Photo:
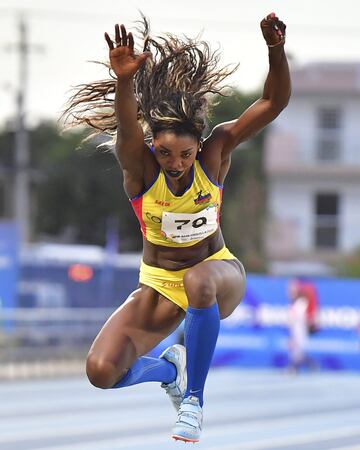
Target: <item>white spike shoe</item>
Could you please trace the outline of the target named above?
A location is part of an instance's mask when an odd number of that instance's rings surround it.
[[[180,406],[178,414],[178,418],[173,429],[172,435],[173,439],[182,441],[187,442],[191,442],[195,443],[199,441],[201,433],[203,416],[202,409],[200,406],[198,397],[190,396],[183,400]]]
[[[168,384],[162,383],[161,387],[165,389],[166,392],[169,396],[176,411],[178,411],[183,400],[184,395],[186,391],[187,383],[186,360],[186,350],[184,346],[179,344],[174,345],[169,347],[161,354],[160,358],[164,358],[168,361],[174,364],[177,370],[177,374],[176,378],[173,382]]]

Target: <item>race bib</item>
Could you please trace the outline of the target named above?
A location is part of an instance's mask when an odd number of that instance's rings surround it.
[[[185,213],[181,213],[163,212],[162,217],[162,227],[161,229],[165,237],[170,240],[177,243],[182,243],[201,240],[213,233],[218,228],[217,215],[217,208],[212,205],[195,214]]]

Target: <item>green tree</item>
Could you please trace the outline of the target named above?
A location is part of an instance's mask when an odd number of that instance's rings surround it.
[[[38,202],[37,213],[35,218],[36,228],[42,235],[61,237],[65,240],[81,243],[105,245],[106,235],[106,226],[109,219],[118,219],[120,239],[120,250],[140,250],[141,246],[140,233],[132,232],[139,227],[132,212],[130,204],[122,188],[122,173],[114,156],[111,152],[95,147],[99,142],[93,142],[82,143],[85,134],[78,132],[67,132],[60,136],[56,127],[48,124],[41,127],[33,135],[32,146],[34,150],[34,156],[38,159],[35,164],[45,175],[41,183],[37,184],[36,195]]]
[[[142,243],[140,233],[133,233],[139,227],[133,214],[128,200],[122,188],[122,175],[115,158],[110,152],[97,149],[94,142],[82,143],[85,134],[78,131],[61,134],[55,123],[42,123],[29,132],[31,155],[31,172],[32,176],[31,191],[31,218],[33,233],[32,240],[51,240],[69,243],[79,243],[104,245],[106,237],[106,225],[109,219],[118,219],[120,238],[120,250],[140,250]],[[14,172],[14,132],[4,130],[0,135],[0,165]]]

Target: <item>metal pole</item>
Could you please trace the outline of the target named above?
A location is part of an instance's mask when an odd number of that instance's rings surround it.
[[[29,146],[28,133],[26,127],[26,121],[25,102],[27,90],[28,72],[28,56],[29,50],[26,24],[22,18],[19,19],[19,32],[20,36],[19,51],[19,85],[17,95],[17,115],[15,139],[15,219],[18,227],[20,246],[29,243],[30,233],[30,197],[29,174]]]

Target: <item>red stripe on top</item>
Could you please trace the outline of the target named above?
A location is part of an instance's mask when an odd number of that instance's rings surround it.
[[[141,194],[141,196],[133,200],[130,200],[134,211],[140,223],[141,232],[146,239],[146,225],[143,220],[142,213],[143,196]]]

